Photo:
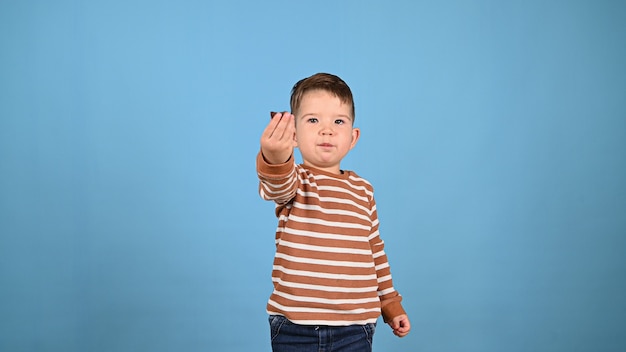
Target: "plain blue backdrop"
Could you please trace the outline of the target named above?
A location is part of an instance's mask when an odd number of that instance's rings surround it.
[[[626,4],[622,1],[211,1],[0,1],[0,351],[270,351],[265,304],[272,288],[270,279],[276,221],[272,204],[259,199],[254,161],[270,110],[287,110],[290,90],[295,81],[319,71],[339,74],[353,88],[361,140],[342,165],[370,180],[375,186],[381,226],[397,289],[401,292],[414,329],[408,337],[398,340],[380,320],[375,340],[376,351],[625,351],[626,339]]]

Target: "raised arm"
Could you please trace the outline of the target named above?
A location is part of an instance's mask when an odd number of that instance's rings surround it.
[[[279,205],[287,204],[295,195],[297,184],[297,178],[293,153],[295,142],[294,136],[295,130],[294,115],[286,113],[276,113],[264,131],[261,138],[261,150],[257,156],[257,171],[260,182],[259,187],[260,196],[264,199],[274,201]]]

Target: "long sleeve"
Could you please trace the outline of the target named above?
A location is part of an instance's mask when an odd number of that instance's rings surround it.
[[[257,156],[256,163],[257,172],[259,179],[259,195],[265,200],[270,200],[275,202],[279,205],[283,205],[289,202],[296,194],[297,180],[296,170],[293,155],[286,163],[280,164],[268,164],[264,159],[260,151]]]
[[[379,235],[379,223],[377,215],[375,200],[372,198],[371,202],[372,210],[372,227],[371,234],[369,239],[374,259],[378,284],[378,294],[380,298],[383,320],[387,322],[402,314],[406,314],[401,304],[402,298],[398,292],[394,289],[392,279],[390,268],[387,256],[384,250],[384,242]]]

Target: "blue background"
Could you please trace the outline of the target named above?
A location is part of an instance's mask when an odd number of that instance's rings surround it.
[[[342,164],[370,180],[375,186],[380,218],[397,289],[403,294],[413,329],[406,339],[397,339],[381,322],[374,340],[377,351],[625,351],[626,342],[626,4],[621,1],[268,1],[0,1],[0,351],[270,351],[265,306],[269,293],[275,222],[272,204],[258,198],[254,160],[269,110],[287,110],[290,88],[299,79],[320,71],[341,75],[354,90],[361,141]]]

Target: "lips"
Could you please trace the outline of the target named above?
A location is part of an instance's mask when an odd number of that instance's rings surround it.
[[[318,144],[318,146],[323,147],[329,148],[334,146],[330,143],[319,143],[321,144]]]

